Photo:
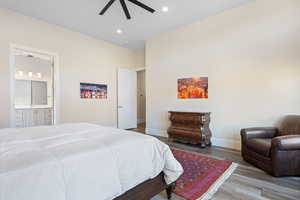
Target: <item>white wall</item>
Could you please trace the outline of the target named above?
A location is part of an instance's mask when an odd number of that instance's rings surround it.
[[[145,68],[145,64],[146,60],[145,62],[146,57],[144,56],[146,56],[145,53],[145,49],[141,49],[143,50],[135,50],[134,53],[134,57],[136,65],[136,66],[138,69]]]
[[[146,50],[146,58],[147,72],[146,76],[147,92],[147,129],[150,134],[164,135],[169,124],[167,111],[171,110],[194,111],[212,111],[212,121],[211,126],[214,139],[214,144],[234,148],[239,148],[240,138],[239,132],[241,128],[257,126],[271,126],[276,124],[283,115],[291,113],[300,113],[300,0],[258,0],[244,6],[227,11],[176,31],[162,34],[147,41]],[[177,100],[177,78],[196,77],[203,75],[209,75],[209,100]]]
[[[10,43],[21,45],[50,52],[58,53],[60,60],[60,92],[61,96],[60,101],[61,122],[89,122],[112,126],[115,126],[117,121],[116,99],[116,72],[118,67],[129,68],[141,67],[144,58],[136,57],[143,54],[143,53],[133,51],[110,44],[106,42],[97,40],[87,36],[53,25],[28,17],[23,16],[5,9],[0,8],[0,24],[1,28],[0,35],[0,95],[1,102],[0,105],[0,128],[9,126],[10,97],[9,54]],[[95,83],[103,83],[108,84],[109,93],[107,100],[80,100],[79,81]]]

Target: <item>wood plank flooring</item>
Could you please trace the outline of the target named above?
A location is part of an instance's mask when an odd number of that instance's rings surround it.
[[[276,178],[269,175],[259,169],[254,167],[243,160],[241,156],[239,151],[232,150],[218,147],[214,147],[203,149],[197,146],[177,143],[171,142],[166,138],[158,138],[170,146],[187,151],[195,152],[200,154],[219,159],[229,160],[239,164],[239,166],[227,181],[222,185],[218,191],[211,200],[300,200],[300,177],[294,177]],[[165,193],[161,193],[161,194],[153,198],[152,200],[167,200]],[[175,195],[174,195],[172,200],[185,200]]]

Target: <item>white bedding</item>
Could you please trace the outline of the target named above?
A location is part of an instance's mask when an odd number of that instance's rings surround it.
[[[48,127],[40,127],[21,129],[4,129],[0,130],[0,200],[110,200],[120,195],[147,180],[155,177],[163,170],[165,174],[165,179],[167,183],[174,182],[182,174],[183,170],[181,166],[175,159],[168,146],[153,137],[113,128],[89,124],[64,124],[64,125]]]

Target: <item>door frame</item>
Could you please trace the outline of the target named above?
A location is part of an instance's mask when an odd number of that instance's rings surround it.
[[[53,121],[54,125],[58,124],[60,121],[60,92],[59,65],[59,55],[56,53],[50,52],[43,50],[39,49],[11,43],[10,45],[9,54],[10,76],[10,127],[14,128],[15,126],[16,128],[15,113],[15,104],[14,106],[15,98],[15,73],[16,69],[15,64],[15,51],[18,50],[33,53],[49,56],[53,58],[53,96],[54,94],[53,103]]]
[[[137,72],[142,71],[146,71],[146,68],[137,68],[136,70]]]

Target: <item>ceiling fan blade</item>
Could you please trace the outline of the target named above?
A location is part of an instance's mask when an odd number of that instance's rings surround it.
[[[116,0],[110,0],[107,4],[102,10],[99,14],[100,15],[104,15],[105,13],[108,9]]]
[[[131,19],[131,17],[126,4],[125,1],[126,0],[120,0],[120,2],[124,11],[125,15],[126,15],[127,19]]]
[[[155,12],[155,10],[148,6],[136,0],[127,0],[137,5],[150,12],[153,13]]]

